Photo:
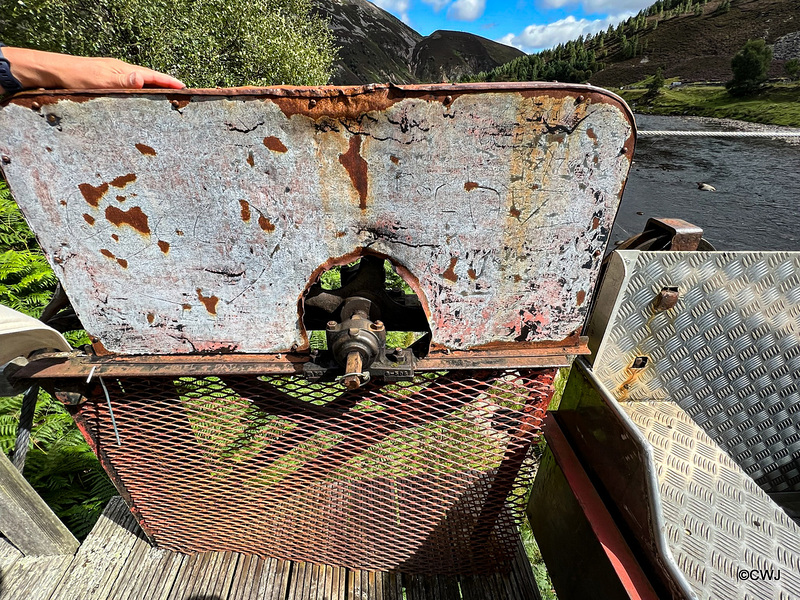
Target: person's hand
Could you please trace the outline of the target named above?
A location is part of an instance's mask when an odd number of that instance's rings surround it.
[[[154,87],[180,89],[186,87],[182,82],[168,75],[111,58],[102,58],[80,57],[21,48],[5,47],[1,49],[11,66],[11,72],[25,88],[72,89],[141,89],[145,87]]]

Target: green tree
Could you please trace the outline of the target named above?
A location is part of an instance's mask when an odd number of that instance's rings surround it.
[[[800,60],[796,58],[786,61],[784,67],[786,72],[788,76],[791,80],[796,80],[800,79]]]
[[[742,49],[732,58],[731,65],[733,73],[733,79],[726,84],[728,91],[733,95],[745,95],[755,92],[766,79],[769,67],[772,60],[772,50],[763,39],[748,40]]]
[[[647,87],[648,91],[648,95],[654,97],[660,94],[664,85],[665,81],[662,68],[660,66],[652,77]]]
[[[80,0],[26,0],[0,3],[0,29],[6,44],[88,56],[110,56],[166,72],[181,79],[191,87],[288,84],[325,84],[329,78],[335,53],[331,34],[325,21],[312,12],[310,0],[97,0],[91,3]]]

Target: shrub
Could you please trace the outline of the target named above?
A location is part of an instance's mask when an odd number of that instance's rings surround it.
[[[86,56],[111,56],[168,73],[179,78],[191,87],[200,87],[285,84],[316,85],[328,82],[335,53],[331,34],[325,21],[311,12],[310,0],[99,0],[87,3],[80,0],[25,0],[0,3],[0,29],[6,44]]]
[[[732,59],[731,66],[733,73],[733,79],[725,84],[732,95],[745,95],[755,92],[767,78],[767,74],[772,58],[772,50],[762,38],[746,42],[744,46]]]

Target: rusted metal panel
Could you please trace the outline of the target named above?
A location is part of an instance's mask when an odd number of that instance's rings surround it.
[[[631,114],[619,98],[589,86],[499,84],[345,88],[303,88],[35,94],[18,95],[0,109],[0,152],[9,158],[2,170],[87,330],[112,353],[155,354],[227,351],[248,353],[281,352],[308,345],[298,314],[309,282],[326,268],[369,252],[391,258],[424,302],[435,344],[462,350],[493,343],[561,341],[580,329],[632,157],[634,130]]]

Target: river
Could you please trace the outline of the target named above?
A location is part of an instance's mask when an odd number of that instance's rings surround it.
[[[701,138],[639,137],[632,168],[612,234],[610,246],[642,230],[648,217],[670,217],[683,219],[703,228],[707,239],[719,250],[800,250],[800,143],[778,139],[742,138]],[[732,126],[715,121],[677,117],[637,115],[637,126],[641,130],[733,130]],[[716,192],[700,191],[696,182],[704,182],[716,187]]]

